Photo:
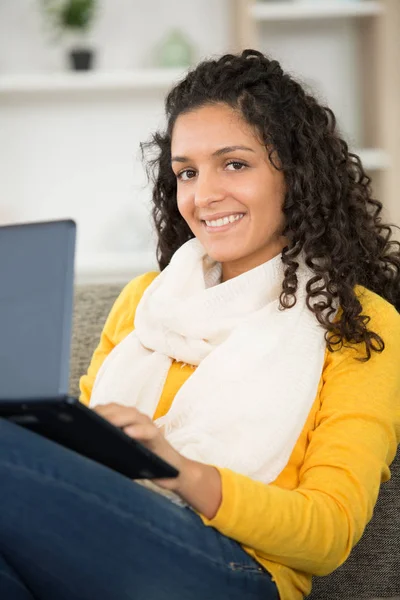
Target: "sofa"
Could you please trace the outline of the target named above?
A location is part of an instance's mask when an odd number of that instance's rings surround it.
[[[373,517],[360,541],[354,549],[346,563],[329,576],[314,578],[313,589],[309,600],[378,600],[383,599],[400,600],[400,452],[391,466],[392,475],[391,480],[382,486]],[[79,395],[79,378],[87,369],[92,353],[98,342],[101,330],[113,303],[121,290],[121,285],[95,285],[77,286],[75,293],[74,315],[71,358],[70,391],[71,395]]]

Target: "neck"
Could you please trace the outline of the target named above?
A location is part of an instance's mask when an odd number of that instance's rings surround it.
[[[221,283],[225,282],[257,267],[265,263],[279,255],[288,242],[279,240],[274,246],[265,251],[257,255],[249,257],[245,257],[231,262],[222,263],[222,274]]]

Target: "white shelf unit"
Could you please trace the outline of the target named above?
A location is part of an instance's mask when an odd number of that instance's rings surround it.
[[[362,1],[330,0],[317,2],[309,1],[292,1],[273,2],[258,2],[252,5],[251,10],[251,15],[255,20],[260,21],[308,20],[357,17],[372,16],[379,15],[383,11],[383,7],[381,3],[377,1],[367,0]]]
[[[165,89],[171,86],[183,76],[185,71],[181,69],[141,69],[132,71],[112,72],[79,72],[32,74],[13,74],[0,76],[0,95],[15,95],[19,94],[64,92],[72,93],[76,92],[129,91],[152,89]]]
[[[360,155],[364,168],[371,173],[376,196],[383,202],[391,221],[400,225],[400,143],[400,73],[396,57],[400,55],[400,0],[284,0],[279,1],[233,0],[235,8],[233,22],[235,43],[234,50],[262,46],[264,31],[272,32],[275,37],[279,35],[292,36],[298,43],[301,31],[313,34],[318,28],[337,27],[337,40],[341,36],[344,28],[353,27],[355,39],[352,50],[358,52],[359,67],[357,74],[361,83],[360,105],[354,110],[362,115],[362,144],[354,152]]]

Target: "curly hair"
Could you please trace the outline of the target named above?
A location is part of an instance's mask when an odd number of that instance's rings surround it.
[[[340,136],[332,110],[319,104],[299,83],[283,71],[279,63],[252,49],[248,49],[237,55],[227,54],[216,60],[204,60],[170,91],[165,102],[167,126],[165,131],[155,133],[149,142],[142,144],[142,152],[147,158],[148,173],[153,182],[152,215],[158,237],[157,258],[161,271],[166,267],[175,251],[194,235],[178,211],[176,178],[171,166],[171,136],[178,115],[212,104],[222,103],[236,110],[247,123],[255,127],[268,150],[271,164],[283,172],[286,188],[283,210],[285,221],[284,236],[289,242],[282,252],[284,276],[280,298],[280,309],[290,309],[296,302],[298,260],[300,253],[314,274],[307,284],[307,306],[326,330],[325,337],[329,351],[339,350],[343,345],[364,344],[365,355],[357,360],[368,361],[372,351],[383,352],[384,342],[378,334],[368,329],[370,316],[362,314],[362,306],[355,289],[358,284],[378,294],[400,310],[400,243],[392,239],[393,226],[381,222],[382,203],[372,197],[371,181],[364,171],[360,158],[348,150],[348,145]],[[155,150],[155,155],[147,157],[148,149]]]

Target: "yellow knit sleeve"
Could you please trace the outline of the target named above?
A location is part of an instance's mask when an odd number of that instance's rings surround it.
[[[80,380],[80,401],[89,406],[92,389],[98,372],[105,359],[115,346],[121,342],[134,328],[134,321],[136,309],[145,290],[155,278],[159,274],[155,272],[149,272],[134,279],[124,287],[122,291],[116,300],[108,316],[100,337],[99,343],[93,354],[87,373]]]
[[[385,343],[385,350],[380,354],[374,353],[368,363],[354,360],[360,350],[347,348],[331,354],[323,375],[324,383],[321,393],[321,405],[300,472],[298,486],[292,490],[284,489],[272,484],[266,485],[225,469],[220,469],[222,481],[222,503],[215,517],[211,521],[202,516],[203,522],[255,551],[267,559],[313,575],[326,575],[342,564],[359,539],[372,515],[381,483],[390,477],[389,466],[395,456],[397,446],[400,440],[400,316],[392,306],[374,294],[370,293],[373,299],[363,313],[371,316],[369,328],[380,334]]]

